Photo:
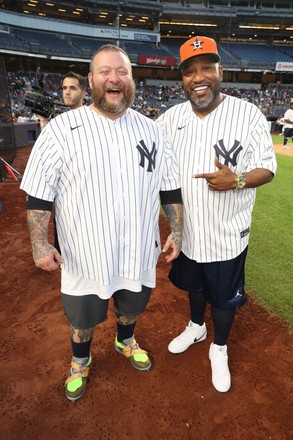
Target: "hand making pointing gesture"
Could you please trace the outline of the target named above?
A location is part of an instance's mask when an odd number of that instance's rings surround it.
[[[191,177],[196,178],[205,178],[210,190],[215,191],[225,191],[235,189],[235,183],[236,175],[228,166],[221,164],[219,160],[216,157],[214,162],[218,170],[212,173],[208,173],[196,174]]]

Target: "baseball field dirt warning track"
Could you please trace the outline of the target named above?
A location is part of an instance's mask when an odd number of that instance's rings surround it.
[[[188,320],[188,298],[167,280],[169,266],[161,256],[158,265],[157,287],[154,291],[147,309],[138,322],[135,337],[142,347],[148,350],[153,362],[153,368],[148,372],[136,371],[114,348],[115,328],[112,303],[109,310],[108,320],[97,329],[92,347],[93,362],[86,394],[73,404],[65,398],[64,383],[69,371],[71,353],[69,327],[63,313],[59,288],[59,272],[46,273],[35,267],[32,258],[25,211],[25,195],[19,188],[19,184],[8,176],[0,185],[0,200],[4,206],[0,213],[1,231],[0,241],[1,251],[1,321],[0,440],[7,440],[266,440],[288,440],[293,438],[292,403],[293,380],[292,375],[292,334],[286,325],[259,306],[253,298],[238,312],[228,346],[232,384],[230,392],[223,394],[216,392],[212,385],[208,352],[213,333],[209,312],[207,316],[207,340],[190,348],[187,352],[176,356],[168,352],[167,347],[171,339],[185,328]],[[17,150],[17,157],[12,166],[22,173],[30,152],[29,148]],[[161,217],[162,242],[170,231]]]

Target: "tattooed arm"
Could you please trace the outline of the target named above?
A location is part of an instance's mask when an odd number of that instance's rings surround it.
[[[33,256],[36,266],[46,271],[53,271],[59,268],[60,264],[62,263],[62,259],[60,255],[57,250],[53,246],[48,243],[48,230],[51,213],[50,211],[42,210],[33,210],[29,209],[27,212],[27,217],[31,240],[32,246]]]
[[[169,262],[177,258],[181,250],[182,240],[183,214],[183,208],[181,194],[181,190],[168,191],[160,192],[161,201],[163,210],[167,218],[170,225],[172,231],[170,235],[169,235],[163,248],[163,252],[171,251],[166,257],[166,261]]]

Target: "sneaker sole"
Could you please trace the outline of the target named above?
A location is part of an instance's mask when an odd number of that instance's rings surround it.
[[[126,358],[116,345],[114,342],[114,347],[117,353],[118,353],[128,360],[134,368],[140,371],[149,371],[152,365],[151,363],[149,366],[143,368],[139,367],[132,362],[130,358]]]
[[[206,340],[207,334],[207,330],[203,335],[184,349],[185,350],[175,352],[170,350],[168,345],[168,351],[173,354],[179,354],[183,353],[189,349],[192,345],[202,342],[205,340]]]
[[[68,396],[66,392],[65,393],[66,396],[69,401],[74,402],[79,399],[83,396],[86,390],[86,387],[85,387],[81,394],[75,397],[72,397]]]

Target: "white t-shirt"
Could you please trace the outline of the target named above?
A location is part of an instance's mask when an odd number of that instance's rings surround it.
[[[68,295],[79,296],[91,294],[97,294],[102,299],[109,299],[116,291],[124,289],[134,292],[140,292],[142,288],[142,285],[152,288],[156,287],[156,267],[142,273],[140,280],[132,280],[116,276],[112,279],[111,284],[106,286],[94,280],[80,277],[69,272],[63,269],[61,272],[61,292]]]
[[[293,128],[293,109],[289,108],[285,113],[283,119],[286,120],[286,119],[292,121],[292,123],[285,122],[284,125],[284,129],[287,128]]]

